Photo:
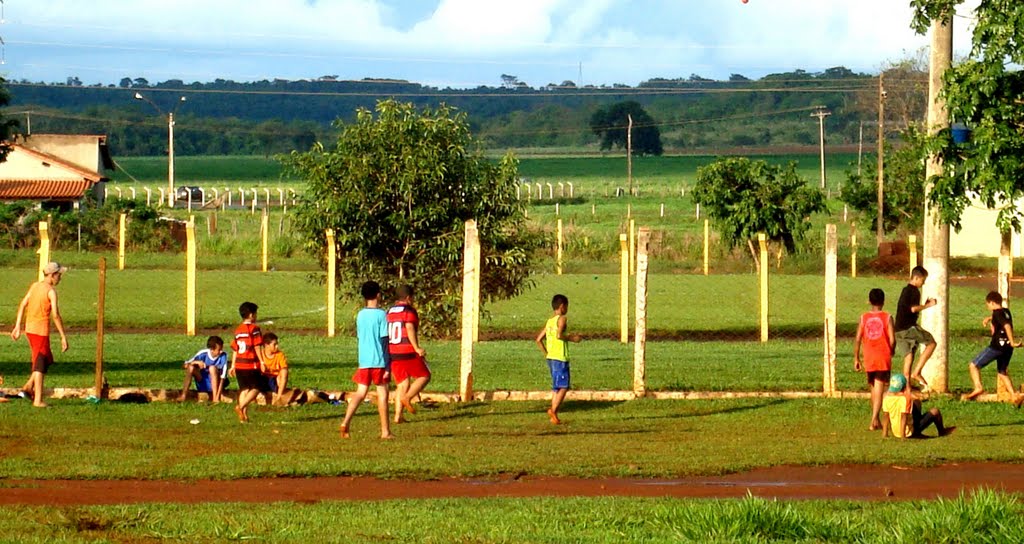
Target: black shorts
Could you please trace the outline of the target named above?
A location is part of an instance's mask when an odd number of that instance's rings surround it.
[[[236,377],[238,384],[240,390],[253,389],[263,391],[266,385],[266,381],[262,373],[257,369],[236,369]]]
[[[875,380],[880,381],[888,384],[891,380],[891,371],[866,371],[867,377],[867,382],[870,387],[873,387]]]

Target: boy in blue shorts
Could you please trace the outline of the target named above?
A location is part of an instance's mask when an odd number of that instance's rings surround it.
[[[578,334],[567,335],[567,314],[569,307],[569,300],[565,295],[557,294],[552,299],[552,307],[554,314],[546,323],[536,338],[536,342],[545,356],[552,378],[552,397],[551,406],[547,411],[551,423],[556,425],[562,423],[558,416],[558,411],[571,385],[568,349],[568,342],[580,343],[583,338]]]
[[[376,386],[378,411],[380,418],[382,440],[394,438],[390,431],[389,420],[388,390],[390,379],[390,371],[389,342],[386,313],[380,306],[381,287],[374,281],[367,281],[360,287],[366,306],[357,314],[356,325],[358,344],[358,369],[351,379],[358,385],[356,390],[347,400],[346,414],[340,428],[341,438],[349,438],[350,423],[356,411],[366,396],[371,384]]]
[[[981,379],[980,370],[995,360],[997,364],[998,380],[1002,383],[1005,389],[1014,393],[1014,405],[1019,408],[1024,401],[1024,394],[1015,393],[1012,381],[1008,373],[1008,369],[1015,347],[1021,347],[1022,343],[1014,339],[1013,320],[1010,309],[1002,307],[1003,297],[998,291],[990,291],[986,297],[986,308],[993,313],[982,320],[982,325],[990,329],[991,335],[990,343],[970,362],[968,366],[973,385],[973,389],[970,393],[963,395],[962,400],[973,400],[985,392]]]
[[[227,374],[227,357],[223,349],[223,340],[218,336],[209,336],[207,343],[207,348],[197,353],[183,365],[185,376],[182,391],[178,401],[186,400],[191,383],[195,381],[197,393],[209,393],[213,403],[220,402],[223,390],[228,383]]]

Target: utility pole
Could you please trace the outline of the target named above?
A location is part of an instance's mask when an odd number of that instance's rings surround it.
[[[858,167],[857,172],[858,178],[861,174],[862,161],[863,147],[863,121],[860,121],[859,128],[858,153]]]
[[[877,147],[877,207],[876,230],[876,245],[880,247],[884,239],[883,211],[884,207],[884,109],[886,93],[883,84],[884,73],[880,73],[879,79],[878,100],[878,124]]]
[[[824,118],[832,114],[826,110],[824,106],[818,106],[815,112],[811,114],[811,117],[817,117],[819,121],[819,133],[820,155],[820,187],[823,191],[826,187],[825,163],[824,152]]]
[[[937,155],[931,154],[926,165],[926,186],[924,232],[924,265],[929,273],[929,280],[925,286],[925,298],[936,298],[939,304],[922,313],[922,326],[933,334],[937,347],[922,373],[932,390],[942,393],[948,392],[948,378],[949,288],[948,284],[949,238],[949,225],[943,222],[936,209],[928,203],[930,193],[934,189],[933,176],[943,175],[943,164]],[[949,11],[932,22],[929,79],[929,94],[927,128],[929,136],[949,127],[949,113],[941,96],[944,73],[951,67],[953,12]]]
[[[633,122],[631,115],[627,115],[628,122],[627,131],[627,172],[629,191],[630,198],[633,196],[632,165],[631,136],[632,132]]]

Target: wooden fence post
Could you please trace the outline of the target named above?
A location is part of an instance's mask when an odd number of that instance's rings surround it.
[[[703,241],[703,275],[708,276],[709,274],[709,251],[710,247],[709,240],[710,235],[709,228],[709,220],[705,218],[703,232],[704,236]]]
[[[474,232],[473,257],[473,267],[475,271],[475,279],[472,284],[473,292],[472,300],[473,306],[473,310],[472,314],[473,320],[473,342],[478,344],[479,340],[480,304],[480,287],[482,268],[482,257],[479,236],[479,232],[474,221]]]
[[[758,233],[758,240],[760,248],[759,266],[760,286],[759,291],[760,307],[760,341],[763,343],[767,342],[769,334],[768,311],[769,296],[768,289],[768,272],[769,264],[768,260],[767,241],[765,233]]]
[[[635,219],[631,218],[628,223],[629,232],[628,230],[629,238],[629,265],[630,275],[635,275],[636,271],[636,234]]]
[[[262,272],[268,272],[268,256],[269,234],[269,215],[267,209],[264,208],[261,218],[261,237],[262,241],[261,268]]]
[[[639,232],[637,250],[636,299],[635,317],[633,390],[635,397],[643,397],[646,392],[646,381],[645,377],[647,317],[647,297],[648,287],[647,283],[649,263],[648,254],[648,249],[650,237],[650,231],[649,227],[642,227]]]
[[[620,343],[624,344],[628,343],[628,312],[629,290],[629,249],[626,233],[620,233]]]
[[[39,257],[38,270],[38,281],[42,281],[45,277],[43,272],[45,267],[50,261],[50,245],[48,225],[48,221],[41,221],[38,223],[39,241],[39,248],[38,253]]]
[[[851,277],[856,279],[857,275],[857,256],[858,244],[857,235],[854,231],[851,236]]]
[[[118,270],[124,270],[125,266],[126,227],[126,213],[122,213],[119,215],[118,256]]]
[[[474,299],[479,279],[479,270],[476,266],[476,260],[474,253],[479,243],[476,222],[472,219],[465,222],[465,238],[463,262],[462,330],[461,341],[460,376],[460,398],[462,402],[468,402],[472,400],[473,392],[473,335],[476,306]]]
[[[326,257],[327,273],[327,336],[332,339],[336,333],[336,248],[335,233],[333,229],[326,229],[326,239],[327,253]]]
[[[997,266],[997,288],[1003,299],[1002,305],[1005,308],[1009,306],[1010,298],[1010,281],[1012,266],[1012,231],[1001,232],[1000,253]],[[1002,381],[997,378],[996,383],[997,398],[1002,401],[1012,401],[1017,392],[1005,388]]]
[[[837,308],[837,281],[838,269],[837,248],[838,244],[836,226],[835,224],[827,224],[825,242],[826,246],[825,265],[824,320],[824,368],[823,391],[826,395],[833,396],[836,391],[836,330]]]
[[[196,252],[195,225],[194,216],[190,216],[188,223],[186,225],[186,336],[195,336],[196,332]]]
[[[95,396],[98,400],[103,398],[103,373],[105,308],[106,265],[106,261],[105,257],[101,257],[99,261],[98,284],[97,313],[97,322],[96,329],[97,333],[96,348],[95,373]]]
[[[562,268],[563,260],[563,223],[561,217],[557,221],[557,238],[556,261],[556,275],[562,275],[563,267]]]

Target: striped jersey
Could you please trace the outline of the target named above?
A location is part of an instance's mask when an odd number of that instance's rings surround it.
[[[419,321],[418,315],[413,305],[400,303],[390,308],[387,314],[387,320],[389,343],[389,351],[392,361],[416,359],[418,356],[408,336],[406,324],[411,323],[418,332]]]
[[[235,363],[236,369],[247,370],[255,370],[259,368],[259,360],[255,348],[263,343],[261,329],[254,323],[248,322],[244,322],[236,328],[234,338],[231,345],[236,354]]]

